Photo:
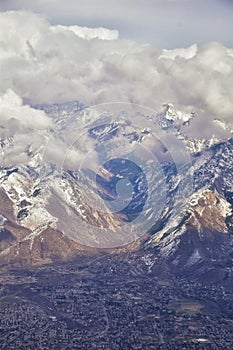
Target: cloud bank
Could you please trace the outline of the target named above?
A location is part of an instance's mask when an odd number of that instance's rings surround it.
[[[166,50],[158,50],[149,45],[139,45],[131,41],[117,39],[117,32],[103,29],[90,29],[78,27],[50,26],[46,20],[35,14],[28,12],[20,11],[0,13],[1,29],[0,37],[1,43],[0,62],[1,74],[0,90],[2,94],[9,88],[31,103],[50,103],[71,100],[79,100],[87,104],[92,104],[113,101],[129,101],[157,108],[164,102],[172,102],[182,108],[189,106],[194,109],[200,109],[215,117],[220,117],[230,121],[232,114],[233,91],[231,88],[233,81],[233,62],[232,51],[215,42],[199,47],[193,46],[189,48],[170,51]]]
[[[78,24],[82,26],[93,27],[103,26],[107,28],[114,28],[119,29],[122,37],[131,39],[141,43],[149,42],[157,47],[166,48],[187,47],[194,43],[201,44],[215,40],[223,43],[227,46],[233,46],[233,39],[232,35],[233,29],[232,12],[233,8],[231,0],[124,0],[59,0],[35,0],[31,1],[25,0],[0,0],[0,10],[4,11],[8,10],[27,9],[37,13],[42,13],[49,19],[50,23],[67,25]]]
[[[0,118],[3,137],[7,130],[28,130],[32,127],[36,130],[49,128],[49,119],[42,113],[22,104],[22,99],[31,105],[41,103],[53,103],[76,100],[88,105],[111,102],[111,101],[136,103],[159,111],[164,103],[172,102],[178,109],[188,112],[195,111],[197,115],[196,121],[192,125],[191,132],[196,136],[209,136],[217,131],[217,126],[211,122],[216,118],[227,124],[232,124],[233,93],[233,51],[219,43],[213,42],[200,47],[195,44],[188,48],[169,50],[159,50],[149,45],[140,45],[132,41],[119,39],[117,31],[101,28],[84,28],[77,26],[51,26],[43,17],[27,11],[11,11],[0,13],[1,30],[0,35],[0,63],[1,71],[0,90],[2,106]]]

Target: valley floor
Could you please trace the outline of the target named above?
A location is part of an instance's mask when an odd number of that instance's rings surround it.
[[[125,350],[132,349],[164,349],[194,349],[203,350],[214,349],[223,350],[232,349],[233,343],[233,292],[227,288],[211,285],[204,285],[187,279],[175,278],[160,278],[150,273],[140,260],[129,261],[124,257],[106,255],[95,259],[87,258],[71,263],[47,266],[25,270],[16,270],[0,276],[0,342],[2,350],[31,349],[89,349]]]

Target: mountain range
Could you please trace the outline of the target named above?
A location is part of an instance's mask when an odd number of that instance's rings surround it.
[[[171,104],[165,104],[163,112],[155,115],[144,115],[145,125],[132,121],[124,110],[118,111],[117,118],[112,118],[111,112],[107,110],[101,115],[89,112],[79,101],[54,105],[41,105],[33,107],[45,112],[53,121],[56,129],[52,131],[52,137],[56,140],[65,138],[72,129],[82,130],[93,143],[97,151],[103,157],[97,170],[82,165],[72,169],[67,166],[62,167],[47,156],[51,141],[51,129],[45,137],[46,147],[35,149],[28,147],[28,162],[13,166],[0,168],[1,195],[0,200],[0,261],[2,270],[21,267],[38,266],[59,261],[70,261],[80,256],[87,256],[105,253],[114,254],[133,252],[144,262],[150,274],[162,273],[189,274],[191,270],[199,279],[220,280],[230,284],[233,276],[233,220],[232,207],[233,201],[232,172],[233,139],[196,139],[186,136],[184,131],[195,117],[194,113],[188,115],[175,110]],[[184,145],[189,158],[174,160],[174,145],[164,142],[160,136],[155,143],[157,162],[143,156],[135,157],[132,151],[136,147],[147,147],[150,151],[155,127],[166,135],[171,135]],[[14,138],[1,139],[1,150],[2,154],[14,144]],[[125,153],[121,158],[115,149],[126,140]],[[118,182],[123,184],[121,188],[117,186]]]

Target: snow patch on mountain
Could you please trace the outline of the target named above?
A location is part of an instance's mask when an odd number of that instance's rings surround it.
[[[174,105],[171,103],[167,103],[169,104],[164,104],[165,110],[165,116],[168,120],[173,121],[179,121],[183,123],[186,123],[190,121],[194,116],[195,115],[194,112],[190,113],[190,114],[182,112],[182,111],[175,109]]]
[[[46,209],[47,200],[49,196],[49,192],[45,191],[41,194],[34,196],[33,194],[36,187],[40,186],[40,181],[35,181],[28,176],[26,172],[15,172],[7,176],[3,176],[1,179],[1,186],[9,197],[13,204],[15,216],[19,224],[32,230],[38,233],[43,231],[44,228],[50,226],[55,228],[56,226],[57,218],[53,217]]]

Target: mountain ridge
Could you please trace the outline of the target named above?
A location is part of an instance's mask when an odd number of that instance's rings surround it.
[[[87,243],[89,238],[92,243],[93,233],[88,233],[85,226],[79,224],[79,231],[75,231],[75,218],[79,217],[79,221],[92,226],[107,227],[103,240],[113,239],[116,234],[116,228],[124,226],[126,218],[118,213],[110,212],[106,203],[103,213],[93,209],[92,201],[98,203],[99,190],[111,195],[109,186],[115,175],[120,178],[119,174],[113,174],[103,167],[98,176],[105,177],[104,187],[99,187],[91,177],[94,172],[85,173],[63,170],[60,174],[52,164],[41,163],[41,156],[32,152],[29,156],[30,160],[29,164],[8,168],[1,168],[0,174],[1,188],[0,213],[2,217],[1,229],[1,246],[0,259],[5,266],[26,266],[51,263],[56,261],[74,259],[81,254],[96,254],[105,250],[111,254],[126,251],[133,251],[156,250],[155,259],[159,249],[161,260],[167,259],[169,265],[182,270],[185,264],[187,269],[204,262],[208,264],[208,242],[214,251],[213,236],[224,245],[232,242],[232,169],[233,138],[227,140],[216,141],[213,145],[207,141],[203,149],[190,147],[192,162],[188,171],[192,176],[192,192],[188,193],[184,192],[177,196],[177,190],[180,180],[180,175],[173,171],[174,165],[163,163],[167,185],[167,193],[165,197],[164,207],[160,215],[154,220],[150,230],[130,241],[118,240],[119,244],[105,249],[94,247]],[[150,138],[150,130],[137,128],[120,122],[99,129],[92,125],[92,130],[97,130],[89,135],[95,140],[106,141],[106,137],[112,139],[123,135],[133,144],[139,144]],[[50,106],[36,106],[56,119],[60,129],[64,129],[64,122],[68,115],[73,120],[79,113],[83,114],[83,106],[77,102],[60,105]],[[174,132],[179,137],[184,139],[177,124],[179,113],[174,112],[173,107],[166,105],[165,114],[158,114],[158,121],[165,130]],[[10,147],[10,143],[2,141],[1,145],[4,153],[4,147]],[[205,242],[205,246],[200,253],[202,238]],[[152,189],[156,195],[156,177]],[[68,236],[66,231],[69,221],[71,225]],[[75,238],[77,234],[83,236],[83,241]],[[183,257],[179,262],[178,255],[178,250]],[[64,223],[57,224],[63,215]],[[191,242],[192,250],[188,245],[186,241]],[[149,211],[149,215],[153,217],[153,212]],[[94,237],[97,243],[100,237]],[[41,171],[46,173],[41,178]],[[186,117],[185,121],[191,120]]]

